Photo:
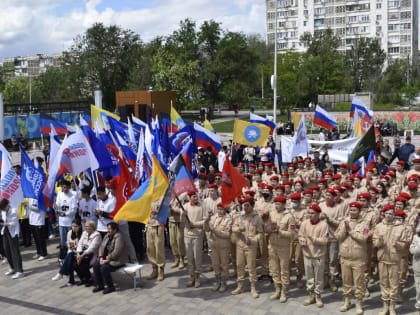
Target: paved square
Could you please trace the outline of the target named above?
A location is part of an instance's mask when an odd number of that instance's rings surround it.
[[[188,277],[187,270],[169,269],[174,257],[167,251],[167,265],[165,269],[165,280],[161,282],[144,280],[151,270],[150,264],[144,262],[145,267],[142,272],[143,279],[140,284],[144,287],[133,290],[131,279],[122,273],[113,273],[113,279],[120,287],[118,291],[105,296],[101,293],[92,294],[92,289],[82,286],[64,287],[67,278],[56,282],[50,280],[58,272],[57,251],[56,246],[59,240],[49,241],[48,251],[50,255],[45,261],[39,262],[30,258],[35,254],[34,247],[22,250],[23,265],[25,272],[25,279],[13,280],[3,274],[9,269],[7,264],[0,265],[0,314],[93,314],[97,315],[110,314],[207,314],[211,315],[220,314],[285,314],[289,315],[306,314],[345,314],[338,311],[342,301],[342,292],[332,293],[327,288],[322,296],[325,304],[324,309],[319,309],[314,305],[305,307],[301,304],[306,297],[306,291],[296,289],[293,277],[288,302],[284,304],[268,299],[275,288],[268,282],[258,282],[257,287],[260,293],[260,299],[252,299],[250,291],[234,297],[229,293],[237,286],[233,278],[228,281],[228,291],[222,294],[212,292],[211,289],[214,273],[206,272],[202,277],[202,285],[199,289],[185,287]],[[404,303],[397,306],[397,314],[414,314],[415,292],[412,275],[410,276],[408,286],[404,291]],[[377,280],[374,285],[370,287],[372,294],[364,303],[365,314],[378,314],[382,305],[379,294],[379,285]],[[354,307],[347,314],[355,314]],[[209,261],[207,255],[205,261],[205,267]],[[249,283],[245,286],[249,291]]]

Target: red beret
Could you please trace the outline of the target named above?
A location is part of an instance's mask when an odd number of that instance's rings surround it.
[[[114,179],[113,177],[109,183],[111,189],[117,189],[118,187],[118,182],[119,178],[118,177],[114,177]]]
[[[250,165],[249,163],[249,167],[255,168],[256,166],[256,165],[251,163]]]
[[[412,199],[411,198],[411,194],[410,196],[409,194],[405,192],[401,192],[399,195],[399,196],[404,198],[408,200]]]
[[[315,185],[310,188],[312,191],[315,190],[320,190],[320,187],[317,185]]]
[[[385,175],[386,175],[390,176],[395,177],[395,174],[391,171],[387,171]]]
[[[399,210],[395,211],[394,215],[397,216],[405,218],[406,217],[406,213],[402,210]]]
[[[357,207],[359,209],[363,208],[362,207],[362,205],[358,202],[352,202],[348,205],[351,207]]]
[[[265,185],[264,189],[266,189],[273,190],[273,186],[271,185]]]
[[[374,186],[370,186],[369,189],[370,190],[372,190],[376,192],[376,193],[380,193],[379,192],[378,188]]]
[[[336,191],[339,191],[341,193],[345,191],[345,188],[344,188],[340,186],[335,186],[332,188]]]
[[[302,180],[298,180],[294,182],[294,184],[298,183],[302,185],[304,185],[304,181]]]
[[[269,163],[264,163],[264,166],[272,167],[272,163],[271,163],[267,162]]]
[[[417,181],[418,180],[418,176],[415,174],[411,175],[408,179],[408,181]]]
[[[283,196],[279,196],[275,198],[274,201],[275,202],[286,203],[287,199]]]
[[[326,191],[326,193],[330,193],[335,196],[336,196],[336,193],[333,188],[327,188]]]
[[[274,175],[270,177],[270,180],[279,180],[279,177],[276,175]]]
[[[260,174],[261,176],[262,172],[262,171],[257,169],[257,170],[254,171],[254,174]]]
[[[217,207],[221,207],[225,209],[225,207],[222,202],[219,202],[217,205]]]
[[[244,162],[240,162],[239,161],[238,166],[245,166],[245,163]]]
[[[417,189],[418,188],[418,184],[416,183],[411,183],[413,182],[409,183],[408,184],[408,188],[412,188]]]
[[[328,180],[325,178],[320,178],[319,180],[318,178],[318,183],[326,183]]]
[[[296,168],[296,165],[292,163],[288,164],[288,167]]]
[[[347,182],[344,182],[340,185],[343,187],[347,188],[351,188],[352,187],[351,183]]]
[[[303,164],[304,162],[304,160],[303,159],[299,159],[298,162],[298,164]]]
[[[299,193],[294,193],[290,195],[289,198],[293,200],[300,200],[301,198],[301,194]]]
[[[420,159],[413,159],[413,163],[420,163]]]
[[[278,185],[278,187],[277,185],[275,189],[278,189],[285,190],[285,186],[283,185]]]
[[[265,183],[261,182],[260,183],[259,182],[257,186],[260,188],[263,188],[264,189],[266,185]]]
[[[317,161],[316,160],[312,160],[312,164],[317,165]]]
[[[309,157],[307,157],[303,160],[307,161],[311,161],[311,158]]]
[[[388,170],[389,171],[391,171],[395,173],[396,171],[397,170],[393,167],[389,167]]]
[[[303,194],[304,195],[308,194],[312,195],[313,194],[313,190],[312,189],[308,189],[304,191]]]
[[[395,202],[403,202],[405,204],[407,200],[406,198],[399,196],[395,198]]]
[[[328,175],[332,176],[333,175],[331,171],[326,171],[322,174],[324,174],[324,176]]]
[[[341,168],[343,168],[348,169],[348,168],[347,164],[343,163],[342,163],[338,166]]]
[[[188,196],[191,196],[196,195],[196,191],[188,191]]]
[[[277,168],[278,167],[274,166],[272,167],[275,172],[277,169]]]
[[[341,179],[342,178],[341,174],[334,174],[333,177],[333,179]]]
[[[252,174],[247,173],[249,174],[244,174],[244,177],[249,178],[247,179],[252,178]]]
[[[209,184],[208,187],[208,189],[218,189],[218,186],[215,184]]]
[[[394,205],[390,204],[387,205],[380,211],[385,212],[389,210],[394,210],[394,208],[395,210]]]
[[[396,163],[399,165],[400,165],[404,166],[405,164],[405,162],[401,160]]]
[[[311,209],[315,211],[320,213],[322,211],[320,207],[318,206],[320,205],[314,204],[313,203],[310,207],[310,209]]]
[[[290,181],[283,181],[283,185],[287,185],[291,186],[292,184],[292,182]]]
[[[255,196],[255,191],[251,190],[247,190],[246,192],[245,190],[245,194],[248,194],[253,196],[254,194]]]
[[[254,200],[254,198],[250,196],[248,196],[242,199],[241,200],[240,202],[242,203],[249,202],[253,202]]]
[[[200,173],[198,177],[199,179],[203,179],[207,180],[207,175],[204,173]]]
[[[357,199],[365,199],[370,200],[371,198],[371,194],[369,193],[360,193],[357,197]]]
[[[282,176],[288,176],[290,175],[286,172],[282,172],[281,175]]]
[[[222,173],[218,172],[214,174],[216,175],[214,176],[217,176],[222,177]]]
[[[356,173],[352,175],[353,178],[357,178],[362,179],[362,178],[359,173]]]

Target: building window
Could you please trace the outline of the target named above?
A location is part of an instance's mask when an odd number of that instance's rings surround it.
[[[399,24],[388,24],[388,31],[399,31]]]
[[[399,20],[399,13],[392,12],[394,13],[388,13],[388,19],[391,20]]]
[[[314,12],[315,16],[320,15],[324,15],[325,13],[325,8],[315,8]]]
[[[389,47],[388,49],[388,53],[390,54],[394,54],[399,53],[399,47]]]
[[[314,25],[316,26],[320,26],[325,24],[325,19],[315,19],[314,21]]]
[[[382,15],[376,15],[376,20],[379,21],[382,19]]]
[[[381,3],[377,3],[376,5],[376,9],[381,9]]]
[[[400,27],[400,28],[404,30],[408,30],[411,29],[411,23],[402,23]]]
[[[411,12],[409,11],[405,11],[407,12],[401,12],[400,16],[401,18],[402,19],[411,19]]]
[[[398,35],[392,35],[388,37],[388,41],[392,43],[398,43],[400,40],[400,36]]]
[[[363,22],[369,22],[369,15],[364,15],[360,17],[360,20]]]
[[[399,1],[388,1],[388,8],[398,8],[399,6]]]
[[[357,19],[356,16],[348,16],[348,23],[356,23]]]
[[[304,21],[303,24],[303,26],[307,26],[307,21]]]
[[[377,26],[376,28],[376,32],[381,32],[382,31],[382,27],[381,26]]]
[[[410,42],[411,40],[411,35],[400,35],[400,41],[403,42]]]
[[[281,49],[287,49],[288,45],[288,43],[278,43],[278,48]]]

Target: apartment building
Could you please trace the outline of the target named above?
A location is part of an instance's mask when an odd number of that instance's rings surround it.
[[[15,77],[36,77],[47,70],[50,67],[56,67],[60,66],[63,60],[63,54],[56,54],[50,55],[38,54],[38,55],[26,57],[19,57],[6,58],[3,60],[4,78],[6,81]]]
[[[349,50],[358,38],[365,37],[376,38],[380,40],[381,46],[391,59],[402,58],[408,58],[413,61],[417,57],[418,45],[418,0],[266,0],[266,39],[267,43],[274,44],[276,22],[277,20],[277,47],[279,52],[291,49],[301,52],[305,51],[305,47],[299,41],[300,36],[307,32],[313,34],[331,28],[335,34],[341,38],[341,45],[340,50]]]

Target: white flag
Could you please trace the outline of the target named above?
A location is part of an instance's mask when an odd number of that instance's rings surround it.
[[[302,116],[297,129],[293,137],[293,146],[291,152],[291,158],[292,158],[301,154],[302,154],[306,155],[309,151],[310,148],[308,142],[306,131],[305,121],[305,117],[303,114]]]
[[[23,199],[23,193],[21,185],[20,176],[17,175],[12,165],[9,152],[5,148],[4,146],[0,144],[0,148],[2,155],[1,177],[0,186],[0,198],[8,199],[12,208],[16,208],[22,203]]]

